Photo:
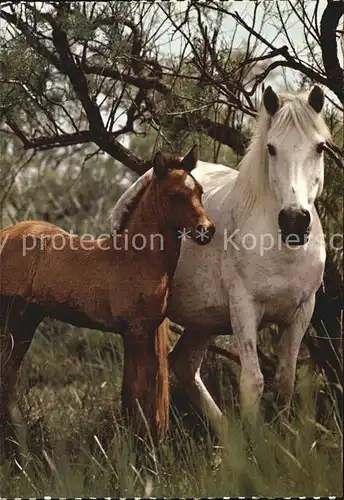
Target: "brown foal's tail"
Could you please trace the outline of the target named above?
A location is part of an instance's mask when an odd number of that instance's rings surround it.
[[[156,386],[156,421],[159,435],[162,437],[166,434],[169,428],[169,388],[168,369],[169,321],[166,317],[157,330],[156,339],[156,351],[158,363]]]

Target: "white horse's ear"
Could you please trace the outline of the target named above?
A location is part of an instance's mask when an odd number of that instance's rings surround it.
[[[190,172],[195,168],[199,157],[199,148],[197,144],[195,144],[189,152],[184,158],[182,162],[183,168],[189,172]]]
[[[153,163],[154,174],[159,178],[162,178],[167,176],[168,170],[167,162],[165,157],[164,154],[159,151],[154,155],[152,163]]]
[[[266,110],[270,116],[274,116],[276,112],[277,112],[280,106],[280,102],[278,96],[273,90],[271,86],[268,86],[264,92],[263,97],[263,102]]]
[[[308,97],[308,101],[309,105],[313,108],[316,113],[320,113],[323,107],[324,103],[324,93],[322,89],[317,85],[315,85],[312,89]]]

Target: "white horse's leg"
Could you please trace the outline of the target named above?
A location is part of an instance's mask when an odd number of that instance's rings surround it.
[[[216,432],[220,432],[223,419],[222,413],[216,404],[203,382],[200,375],[200,367],[206,350],[211,339],[209,334],[192,330],[185,330],[172,351],[169,355],[169,364],[180,383],[187,392],[196,410],[203,411]]]
[[[264,379],[260,368],[257,350],[257,331],[261,315],[254,303],[244,290],[236,290],[235,295],[231,295],[229,300],[230,304],[230,316],[233,333],[236,339],[241,364],[240,387],[240,400],[241,412],[243,419],[254,423],[258,414],[260,402],[264,387]]]
[[[277,393],[279,406],[285,408],[288,416],[291,401],[294,390],[296,370],[297,359],[301,342],[309,324],[314,310],[315,300],[315,294],[309,300],[301,305],[292,323],[283,329],[277,352],[278,360],[277,368],[273,383],[273,388]]]

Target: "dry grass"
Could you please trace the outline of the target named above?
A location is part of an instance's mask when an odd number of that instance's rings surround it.
[[[19,389],[21,409],[27,424],[28,449],[23,451],[23,470],[18,467],[16,478],[10,477],[7,466],[0,470],[0,496],[22,497],[51,495],[55,497],[122,496],[191,496],[325,496],[342,494],[342,477],[341,454],[342,433],[336,409],[329,405],[326,419],[321,425],[315,421],[315,397],[323,390],[318,377],[313,377],[305,367],[299,379],[293,420],[290,426],[279,430],[275,422],[260,424],[249,445],[237,416],[236,403],[230,382],[231,378],[226,361],[218,360],[205,377],[208,384],[223,403],[229,415],[227,428],[221,445],[211,433],[203,420],[195,415],[187,405],[181,389],[173,389],[174,410],[171,435],[160,449],[154,449],[150,443],[141,443],[139,449],[132,434],[124,425],[119,411],[122,364],[121,339],[115,336],[75,329],[49,322],[36,336],[26,360]]]

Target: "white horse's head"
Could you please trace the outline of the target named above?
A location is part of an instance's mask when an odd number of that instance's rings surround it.
[[[324,103],[324,93],[318,86],[314,86],[308,96],[300,95],[284,95],[278,96],[269,85],[264,92],[263,103],[269,119],[265,145],[268,158],[267,163],[270,188],[276,197],[279,208],[278,221],[282,236],[282,241],[297,245],[304,244],[308,238],[312,223],[312,212],[314,201],[321,193],[323,187],[324,171],[324,165],[323,152],[326,141],[330,135],[321,114]],[[288,237],[295,234],[292,240]]]

